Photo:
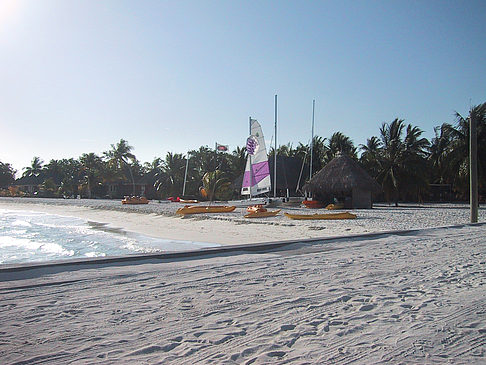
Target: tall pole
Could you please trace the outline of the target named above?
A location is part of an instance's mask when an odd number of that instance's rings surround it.
[[[183,190],[182,194],[183,198],[185,196],[185,192],[186,182],[188,170],[189,157],[189,153],[188,152],[186,159],[186,163],[184,179]]]
[[[274,198],[276,198],[277,186],[277,95],[275,95],[275,133],[275,141],[274,160]]]
[[[313,165],[313,147],[314,129],[314,125],[315,107],[315,99],[313,100],[312,117],[312,123],[311,134],[310,153],[310,168],[309,181],[312,177]]]
[[[249,193],[250,199],[252,198],[252,194],[251,190],[252,186],[252,167],[251,154],[248,154],[249,160],[249,181],[250,179],[249,186]],[[249,117],[249,136],[251,136],[251,117]]]
[[[470,159],[470,201],[471,223],[478,223],[478,185],[477,162],[477,131],[476,120],[473,120],[473,116],[475,113],[471,110],[469,119],[470,127],[470,140],[469,142],[470,146],[469,151],[470,149],[469,161]]]

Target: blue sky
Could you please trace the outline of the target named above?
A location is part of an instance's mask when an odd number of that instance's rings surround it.
[[[347,135],[358,145],[379,132],[380,125],[397,117],[422,128],[427,138],[433,138],[433,127],[454,120],[454,112],[467,113],[469,107],[486,101],[486,1],[150,1],[0,0],[0,161],[10,163],[20,172],[37,155],[44,160],[77,157],[86,152],[101,154],[122,138],[127,139],[139,161],[148,162],[171,151],[180,153],[217,142],[230,145],[230,149],[245,145],[249,116],[260,120],[268,143],[274,138],[274,95],[278,94],[278,144],[309,142],[311,132],[312,100],[316,99],[315,134],[326,138],[338,130]]]

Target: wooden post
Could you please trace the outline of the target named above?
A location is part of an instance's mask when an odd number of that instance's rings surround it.
[[[275,110],[274,114],[275,118],[275,126],[274,124],[275,132],[275,141],[274,160],[274,198],[276,198],[277,190],[277,95],[275,95],[275,104],[274,102]]]
[[[473,117],[475,113],[471,110],[469,118],[470,128],[470,136],[469,147],[470,153],[469,157],[470,163],[470,201],[471,223],[478,223],[478,182],[477,159],[477,121]]]

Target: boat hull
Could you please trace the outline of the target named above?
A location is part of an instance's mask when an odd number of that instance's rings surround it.
[[[352,219],[356,219],[357,215],[347,212],[342,212],[342,213],[312,214],[294,214],[284,213],[284,215],[291,219],[298,220],[333,220]]]
[[[273,211],[257,211],[249,213],[244,216],[246,218],[257,218],[272,217],[277,215],[280,211],[281,210],[277,210]]]
[[[226,202],[232,206],[239,207],[246,207],[256,205],[266,205],[268,202],[268,198],[254,198],[250,199],[236,200]]]
[[[325,205],[321,202],[316,200],[305,200],[301,202],[304,205],[308,208],[316,209],[321,208]]]
[[[231,212],[235,210],[235,206],[184,206],[186,207],[179,208],[176,212],[176,214],[183,215],[197,214],[208,213],[224,213]]]
[[[344,204],[335,204],[331,203],[333,204],[328,204],[326,207],[327,210],[335,210],[344,209]]]
[[[122,204],[127,205],[125,204],[132,205],[147,204],[150,202],[145,198],[126,198],[121,201]]]
[[[179,203],[190,204],[195,204],[200,202],[197,200],[192,199],[188,200],[184,199],[180,199],[179,202]]]

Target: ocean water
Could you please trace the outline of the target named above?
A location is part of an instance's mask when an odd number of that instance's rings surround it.
[[[63,259],[72,259],[159,252],[195,250],[205,247],[214,247],[220,245],[208,243],[168,240],[141,235],[117,229],[110,228],[105,225],[77,218],[37,212],[0,209],[0,265],[7,264],[50,261]]]

